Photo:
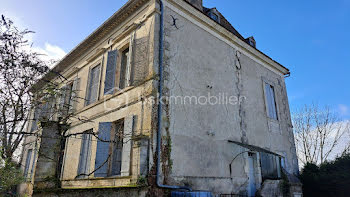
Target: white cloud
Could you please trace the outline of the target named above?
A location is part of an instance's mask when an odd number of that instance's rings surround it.
[[[46,41],[44,45],[45,46],[36,46],[36,42],[38,38],[36,35],[38,34],[36,33],[30,33],[25,36],[25,39],[28,41],[29,45],[24,47],[24,50],[32,51],[41,54],[40,59],[47,62],[52,60],[54,61],[58,61],[62,59],[66,54],[66,53],[63,49],[56,45],[50,43]],[[8,11],[4,11],[4,13],[3,13],[5,17],[10,19],[15,23],[13,24],[21,30],[27,29],[32,30],[31,28],[26,25],[25,20],[24,18],[18,15]],[[33,47],[28,46],[33,43]]]
[[[44,46],[45,47],[33,47],[32,50],[40,54],[40,58],[45,61],[49,61],[51,60],[58,61],[62,59],[66,54],[66,53],[63,49],[56,45],[51,44],[47,42],[46,42]]]

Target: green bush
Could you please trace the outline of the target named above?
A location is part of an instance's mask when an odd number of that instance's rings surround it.
[[[309,163],[305,165],[300,175],[300,179],[303,184],[303,193],[305,197],[333,197],[331,196],[341,197],[350,196],[350,154],[344,154],[333,161],[324,163],[319,166]]]
[[[2,162],[0,166],[0,196],[4,195],[8,192],[12,190],[15,186],[24,181],[24,176],[23,178],[22,172],[19,168],[17,164],[13,162]]]

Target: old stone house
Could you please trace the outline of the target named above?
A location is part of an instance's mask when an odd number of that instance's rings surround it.
[[[29,136],[25,139],[22,160],[23,171],[28,180],[17,188],[23,194],[65,196],[146,196],[160,196],[165,194],[162,189],[204,191],[213,195],[233,195],[254,196],[256,192],[269,196],[266,192],[280,192],[280,184],[289,181],[288,190],[290,196],[300,196],[300,186],[295,176],[298,172],[298,167],[286,88],[284,79],[290,74],[289,70],[257,49],[254,37],[243,38],[216,8],[204,8],[201,0],[129,0],[125,5],[75,48],[54,67],[53,72],[61,75],[47,74],[37,86],[39,90],[49,81],[59,82],[63,75],[62,89],[67,90],[51,107],[61,107],[68,104],[74,115],[69,121],[68,136],[63,143],[56,137],[60,114],[56,114],[47,121],[41,120],[40,110],[34,110],[32,116],[34,120],[28,126],[28,131],[42,134]],[[72,95],[82,99],[73,100]],[[184,194],[173,192],[173,196]]]

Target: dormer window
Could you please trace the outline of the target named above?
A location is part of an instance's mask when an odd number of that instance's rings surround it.
[[[216,10],[215,9],[211,9],[213,10],[210,10],[209,15],[210,18],[217,22],[220,22],[220,19],[218,14]]]
[[[215,13],[211,13],[210,16],[212,19],[218,22],[218,17]]]

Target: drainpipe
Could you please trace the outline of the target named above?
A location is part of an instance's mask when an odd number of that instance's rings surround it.
[[[159,188],[172,189],[182,189],[190,191],[192,191],[191,188],[184,186],[179,186],[163,185],[160,181],[160,163],[161,143],[161,139],[162,119],[162,102],[161,102],[163,86],[163,34],[163,30],[164,12],[164,8],[162,0],[159,0],[160,6],[160,20],[159,41],[159,80],[158,91],[159,95],[158,102],[157,125],[158,123],[157,132],[157,141],[156,154],[157,158],[156,165],[156,183]]]

